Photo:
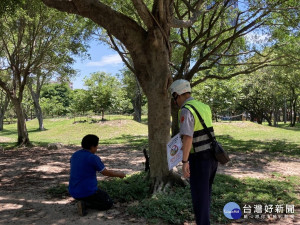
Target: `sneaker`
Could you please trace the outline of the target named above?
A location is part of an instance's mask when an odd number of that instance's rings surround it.
[[[86,206],[85,202],[83,201],[77,201],[77,207],[78,213],[80,216],[84,216],[87,215]]]

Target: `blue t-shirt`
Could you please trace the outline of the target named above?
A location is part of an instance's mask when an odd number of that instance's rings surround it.
[[[69,187],[69,191],[70,195],[74,198],[82,198],[87,197],[94,194],[98,190],[97,183],[97,178],[96,173],[97,171],[102,172],[105,168],[105,167],[100,158],[100,157],[86,150],[83,149],[78,151],[73,154],[70,160],[71,169],[70,174]]]

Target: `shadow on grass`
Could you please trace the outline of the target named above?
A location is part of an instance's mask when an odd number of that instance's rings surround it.
[[[283,124],[277,124],[279,125],[275,128],[279,128],[291,131],[300,131],[300,123],[296,123],[294,127],[292,127],[291,128],[290,123],[285,123],[287,124],[281,123]]]
[[[18,146],[17,142],[1,142],[0,145],[0,147],[2,147],[6,150],[11,149],[19,147]]]
[[[0,131],[0,135],[7,136],[12,135],[16,135],[18,134],[17,129],[12,129],[8,130],[6,129],[2,129],[4,130]],[[27,129],[27,130],[29,134],[32,133],[37,133],[42,132],[48,130],[48,128],[47,130],[46,128],[42,131],[38,129]]]
[[[271,156],[287,156],[300,157],[300,146],[297,144],[289,142],[285,140],[260,141],[256,140],[241,140],[235,139],[229,135],[221,135],[216,138],[228,152],[253,153],[262,153],[267,154]],[[125,134],[118,137],[107,139],[100,140],[100,145],[121,144],[128,145],[134,147],[141,148],[143,147],[148,148],[148,137],[141,135],[127,135]],[[2,142],[1,145],[6,149],[17,147],[16,142]],[[54,142],[32,141],[33,146],[47,146],[48,144]],[[15,132],[4,130],[4,135],[8,135]],[[30,130],[29,133],[34,132],[43,132],[38,130]]]
[[[138,148],[148,148],[148,138],[147,136],[139,135],[121,135],[121,136],[109,139],[106,139],[100,140],[99,145],[108,145],[119,144],[123,144],[127,146]],[[1,146],[5,149],[11,149],[19,147],[16,141],[14,142],[0,142]],[[51,142],[37,141],[33,141],[31,140],[32,147],[40,146],[42,147],[46,147],[51,143],[56,143],[55,141]]]
[[[141,121],[142,124],[148,125],[148,118],[142,118]]]
[[[6,150],[14,149],[20,147],[17,143],[18,142],[0,142],[0,146],[4,148]],[[47,147],[48,145],[49,144],[54,142],[45,142],[37,141],[39,142],[31,141],[32,146],[26,146],[30,148],[33,147]]]
[[[297,144],[288,142],[285,140],[260,141],[256,140],[247,140],[247,141],[235,139],[233,138],[229,135],[219,135],[221,136],[217,136],[217,140],[221,143],[224,148],[230,152],[238,152],[247,153],[258,152],[268,154],[275,156],[293,156],[300,157],[300,146]]]
[[[253,178],[239,179],[226,175],[218,174],[217,175],[214,182],[213,188],[212,201],[212,209],[211,211],[214,222],[215,221],[228,224],[230,221],[225,218],[222,212],[224,205],[229,202],[236,202],[241,207],[242,213],[244,205],[251,205],[253,209],[253,204],[261,204],[263,207],[268,204],[277,205],[294,204],[295,206],[299,206],[300,202],[295,191],[295,187],[299,185],[298,179],[292,179],[295,177],[290,177],[283,181],[274,180],[268,179],[257,179]]]
[[[4,130],[0,131],[0,135],[3,136],[16,135],[17,133],[17,129],[12,130],[2,129]]]

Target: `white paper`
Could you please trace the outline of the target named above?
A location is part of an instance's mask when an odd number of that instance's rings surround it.
[[[178,165],[178,163],[182,161],[183,154],[182,147],[182,142],[180,136],[180,134],[177,134],[168,142],[167,147],[167,154],[168,166],[169,170],[172,170],[173,167]]]

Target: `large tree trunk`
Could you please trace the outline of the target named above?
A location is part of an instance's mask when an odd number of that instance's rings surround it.
[[[18,121],[17,123],[18,127],[18,145],[22,145],[26,146],[31,144],[30,143],[26,126],[25,117],[25,115],[22,107],[21,102],[18,98],[12,98],[11,100],[16,112],[17,117]]]
[[[138,83],[136,84],[137,86],[136,93],[133,103],[134,113],[134,117],[133,119],[138,122],[141,122],[142,105],[142,96],[140,88]]]
[[[1,97],[0,113],[0,131],[4,130],[3,129],[4,119],[5,113],[9,104],[9,97],[6,95],[3,102],[2,103],[2,99]]]
[[[152,182],[151,191],[153,192],[162,191],[167,187],[176,183],[184,186],[184,182],[177,176],[168,170],[167,157],[167,144],[170,139],[171,123],[170,119],[171,113],[170,100],[168,92],[168,88],[171,82],[171,73],[169,67],[169,58],[170,56],[168,47],[159,28],[154,28],[154,30],[150,32],[148,42],[146,42],[144,58],[140,56],[133,57],[133,61],[136,69],[137,74],[143,73],[146,75],[138,77],[139,82],[144,91],[148,100],[148,131],[149,145],[150,167],[150,178]],[[140,78],[144,76],[144,80]]]
[[[154,181],[154,185],[153,187],[154,191],[158,190],[160,185],[164,185],[168,181],[164,179],[169,175],[169,171],[167,165],[167,158],[166,145],[170,138],[170,100],[168,97],[167,93],[157,93],[148,97],[148,127],[149,137],[150,159],[150,176]]]
[[[0,131],[2,131],[4,126],[3,127],[4,121],[4,113],[0,113]]]
[[[44,130],[45,130],[43,122],[43,117],[42,110],[40,106],[39,100],[40,98],[39,93],[35,93],[33,89],[31,84],[28,85],[28,86],[31,93],[32,98],[33,100],[36,116],[38,120],[39,124],[39,130],[43,131]]]

